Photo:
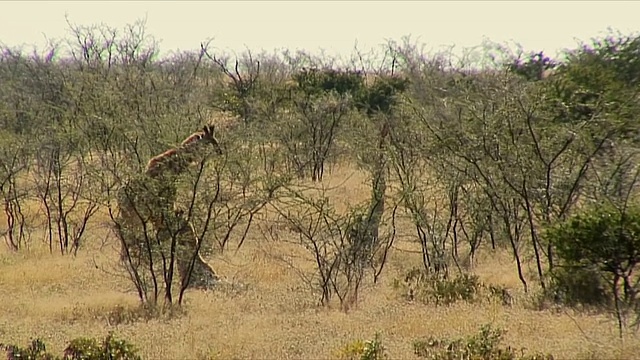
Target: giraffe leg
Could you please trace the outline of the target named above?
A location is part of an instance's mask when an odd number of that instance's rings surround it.
[[[205,290],[212,289],[221,281],[219,277],[211,266],[198,254],[195,259],[191,273],[189,275],[189,269],[193,255],[190,257],[185,256],[178,259],[178,266],[180,274],[182,287],[189,289],[201,289]]]
[[[205,261],[199,253],[198,241],[197,237],[192,231],[191,227],[187,224],[182,224],[184,231],[179,237],[180,241],[179,248],[181,249],[178,254],[177,259],[178,270],[180,275],[182,288],[204,289],[205,290],[214,288],[221,280],[213,268]],[[178,211],[177,216],[179,220],[185,222]]]
[[[141,230],[136,228],[135,223],[130,216],[125,215],[120,211],[115,221],[114,228],[115,235],[120,243],[119,260],[133,282],[140,299],[144,301],[150,299],[151,294],[149,291],[149,286],[152,282],[150,274],[148,270],[148,261],[145,261],[146,257],[143,248],[144,240],[140,238],[140,234]]]

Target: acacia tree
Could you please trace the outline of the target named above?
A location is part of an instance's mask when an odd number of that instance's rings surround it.
[[[25,246],[28,246],[31,230],[28,225],[28,218],[23,206],[29,195],[25,182],[20,180],[28,171],[29,159],[27,144],[23,137],[16,134],[11,134],[4,131],[0,136],[0,195],[2,196],[5,214],[7,223],[5,232],[2,234],[5,238],[7,246],[12,250],[18,250]]]
[[[353,107],[354,97],[360,93],[364,85],[364,79],[360,73],[330,69],[304,69],[292,75],[296,85],[293,101],[296,119],[289,126],[291,133],[288,138],[282,141],[288,149],[301,177],[305,174],[307,168],[311,167],[310,176],[313,181],[321,181],[324,174],[324,166],[335,147],[336,140],[344,128],[345,119]]]
[[[640,263],[640,233],[640,212],[635,204],[627,204],[623,209],[609,202],[596,204],[567,219],[548,228],[545,235],[556,248],[561,261],[559,269],[564,272],[565,278],[558,284],[565,293],[570,304],[574,301],[599,305],[610,305],[618,321],[620,337],[624,328],[628,325],[629,315],[635,316],[635,325],[640,324],[640,300],[638,296],[640,289],[640,282],[634,274]],[[572,283],[578,284],[581,275],[586,273],[597,278],[588,280],[592,286],[587,293],[576,293],[585,289],[573,286],[568,281],[570,274],[578,274],[578,280]],[[605,288],[598,288],[602,283]]]
[[[237,115],[243,120],[245,124],[250,124],[254,119],[253,108],[252,103],[259,87],[260,77],[260,61],[254,58],[251,52],[246,52],[245,56],[242,60],[236,59],[234,65],[230,65],[228,57],[220,57],[210,54],[208,48],[209,42],[201,45],[201,55],[203,55],[219,68],[226,80],[222,82],[225,90],[218,96],[223,100],[218,102],[218,106],[221,110],[231,112]]]
[[[552,76],[546,80],[547,111],[551,122],[569,127],[575,134],[575,144],[581,144],[576,148],[573,143],[568,150],[572,157],[577,157],[582,164],[579,171],[583,174],[580,183],[575,186],[576,201],[604,207],[574,214],[568,211],[559,212],[557,207],[550,212],[554,215],[542,223],[553,230],[549,243],[549,253],[557,249],[559,267],[551,270],[553,300],[571,305],[584,304],[603,306],[614,304],[619,326],[623,325],[623,314],[630,309],[627,295],[619,299],[613,281],[617,276],[621,282],[626,267],[616,263],[619,256],[605,260],[610,253],[592,249],[593,234],[589,235],[598,214],[612,216],[611,222],[599,225],[610,228],[626,228],[626,220],[618,221],[620,216],[624,218],[637,193],[637,168],[635,164],[637,155],[636,120],[638,88],[637,83],[638,66],[635,58],[638,51],[638,37],[613,34],[600,39],[595,39],[589,44],[582,44],[578,49],[567,52],[566,59],[558,64]],[[576,266],[575,249],[567,251],[566,236],[583,236],[577,243],[587,251],[594,251],[588,255],[582,253],[590,266]],[[599,234],[605,237],[596,240],[609,244],[603,246],[615,248],[624,238]],[[574,234],[564,227],[571,223],[584,229],[580,234]],[[609,262],[612,267],[603,270],[598,262]]]
[[[167,303],[182,302],[186,290],[193,284],[203,284],[203,269],[208,268],[201,256],[227,247],[233,234],[240,233],[239,247],[254,220],[255,215],[266,203],[277,187],[287,180],[255,169],[255,154],[244,139],[243,127],[239,127],[240,137],[225,132],[225,118],[214,109],[221,104],[209,102],[219,83],[212,82],[211,75],[221,74],[217,68],[205,62],[206,51],[180,53],[161,60],[154,58],[157,51],[154,40],[146,36],[142,27],[132,26],[125,29],[124,35],[110,37],[113,32],[95,28],[76,28],[79,50],[75,51],[80,72],[71,90],[84,106],[74,109],[76,117],[83,119],[76,127],[88,142],[87,151],[93,163],[85,171],[101,191],[96,191],[93,200],[107,206],[111,215],[111,224],[121,236],[132,241],[117,242],[122,253],[121,261],[142,302],[155,303],[163,299]],[[141,176],[148,159],[172,147],[184,138],[184,129],[194,129],[213,119],[221,130],[222,137],[232,136],[233,140],[225,141],[225,157],[203,163],[183,175],[163,181],[152,181]],[[160,202],[160,219],[153,222],[143,204],[132,208],[127,221],[137,224],[129,228],[118,214],[117,193],[127,196],[147,198],[150,205]],[[159,189],[174,189],[175,201],[167,202],[158,197]],[[138,183],[137,190],[124,195],[120,190],[133,181]],[[179,296],[175,295],[176,269],[180,276]],[[98,41],[105,49],[95,46],[95,39],[102,39],[105,33],[110,41]],[[88,91],[99,78],[98,93]],[[82,54],[92,54],[88,63]]]
[[[373,235],[362,218],[369,216],[370,205],[365,203],[352,206],[345,212],[338,212],[326,194],[327,189],[322,188],[319,194],[314,194],[314,189],[296,187],[298,189],[289,189],[286,196],[282,197],[272,205],[279,215],[283,226],[295,234],[295,240],[286,240],[301,246],[307,251],[315,265],[313,275],[300,271],[302,279],[306,281],[312,290],[319,292],[319,303],[324,306],[329,306],[334,298],[338,298],[342,310],[347,311],[358,304],[358,297],[367,275],[371,275],[375,282],[386,264],[387,253],[395,238],[395,217],[397,205],[391,214],[392,230],[373,240]],[[270,232],[269,237],[280,240],[278,233]]]
[[[80,167],[83,162],[83,148],[76,131],[77,122],[73,115],[74,99],[69,90],[74,79],[74,69],[67,63],[54,58],[59,52],[57,45],[52,45],[47,53],[26,55],[21,51],[10,50],[6,52],[7,68],[12,68],[12,75],[5,84],[11,87],[16,86],[16,95],[3,99],[14,114],[6,117],[11,124],[6,124],[15,131],[42,142],[34,144],[30,152],[35,157],[26,161],[35,184],[28,196],[40,199],[45,220],[46,241],[53,252],[54,242],[58,243],[61,253],[76,251],[89,219],[97,208],[95,204],[85,203],[80,205],[86,183],[85,174]],[[9,206],[15,210],[19,207]],[[22,192],[28,190],[24,186]]]
[[[462,65],[458,67],[444,66],[442,61],[429,61],[409,48],[397,51],[403,56],[403,64],[415,80],[408,103],[419,125],[414,132],[408,127],[398,132],[398,147],[409,157],[421,157],[407,150],[410,146],[402,144],[402,136],[408,137],[407,141],[413,144],[422,144],[423,158],[436,171],[450,201],[450,216],[444,220],[443,233],[451,235],[451,250],[455,252],[458,235],[468,239],[473,254],[482,240],[488,236],[494,249],[497,240],[506,241],[513,254],[521,281],[526,290],[527,283],[522,270],[523,257],[531,253],[536,261],[540,286],[545,287],[546,274],[553,264],[551,245],[542,243],[539,235],[540,227],[570,213],[574,205],[585,192],[592,161],[599,152],[603,141],[610,135],[605,131],[595,135],[583,128],[554,122],[555,98],[549,95],[555,84],[550,80],[532,82],[506,71],[491,69],[469,70]],[[410,190],[412,186],[408,172],[399,167]],[[459,202],[461,195],[465,201]]]

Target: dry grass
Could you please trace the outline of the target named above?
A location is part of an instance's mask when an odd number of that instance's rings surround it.
[[[508,254],[480,256],[474,270],[485,282],[510,287],[520,301],[510,308],[488,302],[478,305],[461,304],[439,308],[403,301],[392,285],[394,278],[401,278],[410,267],[420,265],[420,254],[404,251],[394,251],[381,283],[364,289],[359,306],[347,314],[339,311],[337,306],[331,309],[317,308],[316,298],[299,278],[298,273],[282,262],[279,255],[295,258],[303,271],[312,271],[314,265],[306,260],[298,246],[282,242],[268,242],[255,231],[239,251],[215,255],[210,261],[221,274],[247,285],[244,291],[190,292],[187,297],[186,314],[172,318],[137,319],[136,298],[125,279],[112,275],[115,253],[114,246],[86,248],[75,258],[50,255],[44,247],[33,246],[28,253],[14,254],[3,251],[0,256],[0,342],[25,344],[32,337],[41,337],[53,351],[60,353],[69,339],[81,336],[103,337],[112,329],[118,337],[127,338],[139,347],[144,357],[149,359],[204,358],[214,356],[225,359],[240,358],[282,359],[295,358],[330,358],[341,345],[356,338],[371,339],[379,331],[392,359],[414,358],[411,341],[428,335],[456,337],[474,333],[480,325],[490,322],[507,330],[505,344],[552,353],[562,359],[594,354],[599,358],[632,358],[640,349],[638,338],[619,343],[614,323],[602,316],[529,310],[525,306],[514,264]],[[331,195],[343,205],[367,199],[369,190],[362,174],[341,167],[328,176],[327,182],[332,186],[340,185]],[[95,228],[91,235],[97,239],[104,239],[104,229]],[[399,248],[408,249],[413,245],[403,240]]]

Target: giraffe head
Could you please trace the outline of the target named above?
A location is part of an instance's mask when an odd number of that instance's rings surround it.
[[[214,135],[214,125],[207,125],[202,130],[192,134],[187,138],[176,148],[170,149],[150,159],[145,170],[148,175],[155,176],[159,175],[164,171],[168,170],[174,173],[180,173],[193,161],[194,155],[198,153],[198,149],[203,145],[211,144],[219,155],[223,153],[218,141]]]
[[[191,135],[181,143],[181,146],[187,146],[193,143],[206,142],[210,143],[214,148],[215,151],[220,155],[222,154],[222,150],[219,143],[214,134],[215,128],[213,125],[205,125],[202,130],[195,133]]]

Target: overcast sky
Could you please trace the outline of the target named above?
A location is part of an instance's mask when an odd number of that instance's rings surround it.
[[[640,31],[640,1],[466,1],[239,1],[228,1],[0,1],[0,42],[10,45],[35,44],[39,47],[45,45],[45,35],[50,38],[63,38],[69,30],[65,20],[65,12],[73,23],[87,25],[103,23],[119,28],[143,18],[147,19],[147,31],[161,41],[160,46],[161,51],[196,49],[204,39],[213,38],[215,47],[227,51],[243,51],[245,47],[252,50],[299,49],[315,52],[322,48],[329,53],[344,56],[351,54],[355,43],[363,50],[382,44],[387,39],[400,39],[406,35],[430,48],[437,48],[443,45],[455,45],[459,48],[480,45],[484,37],[496,42],[518,42],[527,50],[543,50],[553,56],[559,49],[576,47],[577,39],[586,40],[604,33],[609,27],[627,34]]]

